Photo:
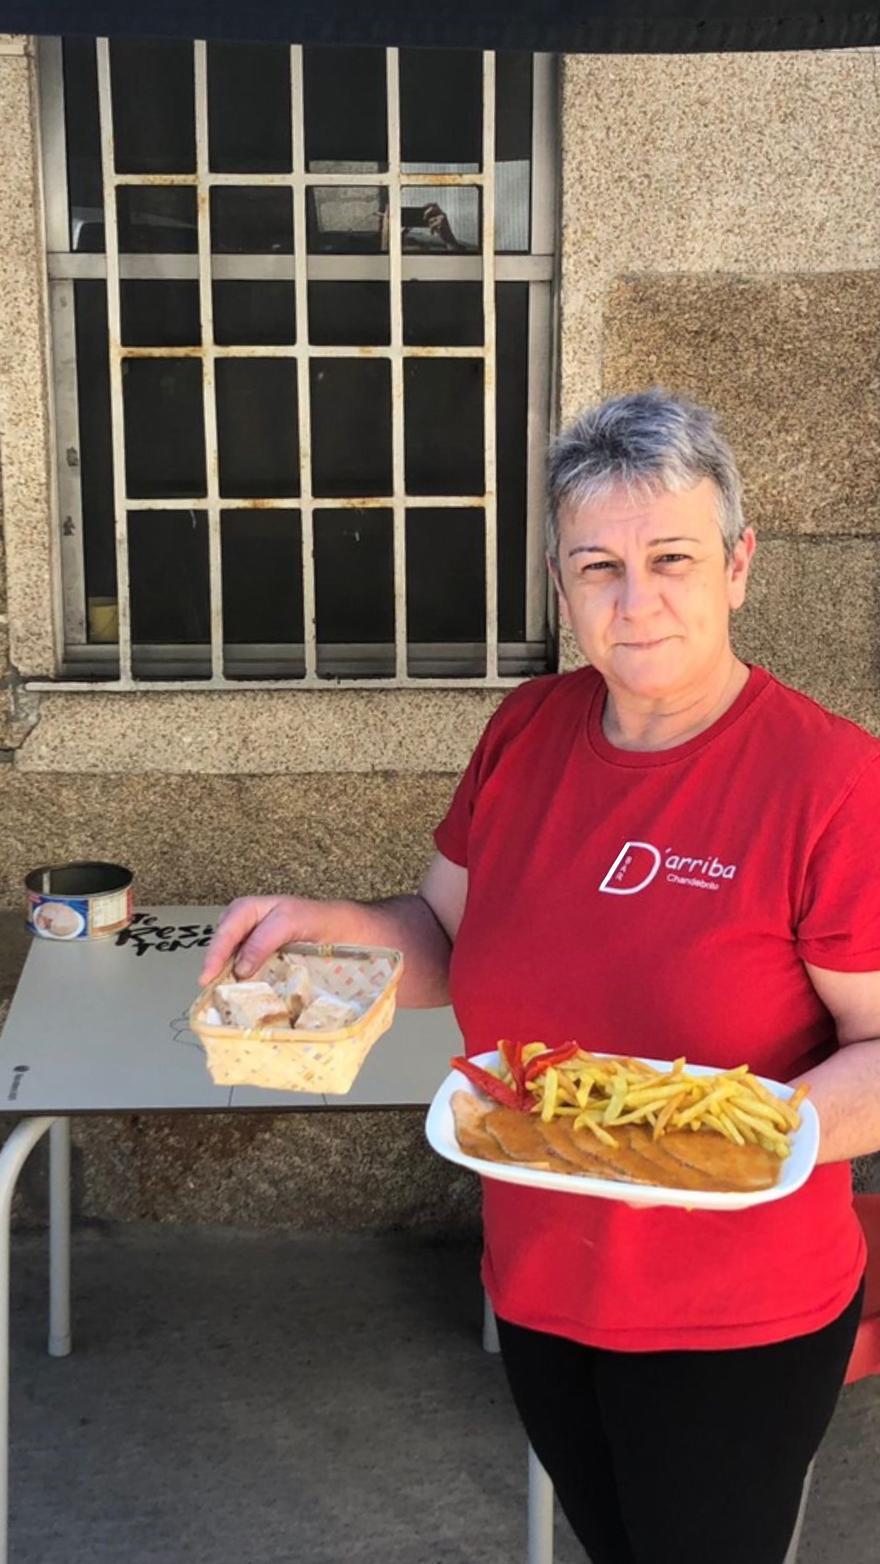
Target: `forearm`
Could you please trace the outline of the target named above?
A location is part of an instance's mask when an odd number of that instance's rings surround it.
[[[819,1115],[820,1131],[819,1163],[838,1162],[880,1151],[880,1038],[845,1044],[829,1058],[791,1083],[809,1085],[809,1098]]]
[[[385,946],[399,949],[404,953],[405,969],[398,995],[399,1003],[406,1008],[428,1008],[449,1004],[448,977],[451,942],[425,899],[418,893],[369,902],[342,901],[323,903],[329,937],[337,943],[344,943]]]

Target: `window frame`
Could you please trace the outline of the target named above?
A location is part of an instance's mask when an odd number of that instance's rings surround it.
[[[170,178],[203,192],[215,185],[272,184],[293,190],[295,243],[293,256],[211,255],[207,199],[199,202],[198,254],[117,256],[115,206],[106,195],[121,184],[144,185],[150,176],[116,174],[110,142],[104,144],[105,209],[111,213],[103,255],[70,251],[61,39],[38,42],[38,92],[41,130],[55,444],[59,626],[57,679],[27,681],[31,688],[119,691],[370,688],[495,688],[509,686],[550,666],[554,642],[553,606],[543,558],[544,450],[554,415],[557,253],[557,59],[533,54],[531,247],[529,254],[497,254],[494,249],[494,54],[483,55],[484,131],[483,171],[442,177],[483,189],[483,249],[477,254],[442,256],[404,254],[398,213],[406,187],[431,185],[437,175],[402,170],[399,155],[398,50],[386,49],[390,158],[386,174],[331,174],[306,171],[301,107],[293,115],[293,173],[278,175],[214,174],[207,170],[206,44],[195,42],[197,172]],[[204,649],[172,646],[138,648],[138,673],[132,671],[129,591],[119,594],[120,647],[87,641],[73,301],[75,280],[106,277],[111,338],[111,387],[118,580],[127,582],[127,511],[186,508],[186,502],[128,500],[124,490],[121,366],[123,357],[169,357],[186,350],[123,347],[119,341],[120,280],[133,276],[198,280],[201,300],[204,422],[208,447],[209,494],[196,505],[208,516],[212,613],[210,676],[203,677]],[[312,357],[360,357],[364,349],[310,345],[306,339],[307,289],[310,281],[383,279],[391,285],[391,346],[369,350],[391,361],[394,494],[367,502],[393,511],[396,631],[394,674],[369,674],[370,655],[381,649],[350,645],[319,658],[314,625],[313,514],[365,502],[315,499],[309,491],[309,366]],[[260,502],[260,506],[301,511],[305,646],[235,648],[236,674],[229,675],[222,631],[220,512],[254,504],[218,495],[213,366],[219,357],[257,356],[289,356],[296,363],[299,394],[301,496]],[[406,640],[405,563],[406,510],[464,503],[484,510],[486,534],[486,671],[477,677],[455,672],[475,649],[455,642],[423,647],[414,655]],[[475,356],[485,360],[486,496],[407,496],[404,485],[403,365],[407,358]],[[528,337],[526,639],[521,643],[498,643],[495,463],[495,283],[525,281],[529,290]],[[390,240],[388,253],[358,257],[306,254],[306,190],[333,184],[387,186]],[[286,348],[217,347],[211,329],[211,282],[226,279],[291,279],[296,292],[298,342]],[[483,348],[411,348],[402,342],[402,284],[408,280],[482,281],[486,332]],[[99,91],[105,123],[109,110],[109,45],[98,39]],[[302,48],[291,45],[292,102],[302,105]],[[304,660],[305,672],[284,673],[284,661]]]

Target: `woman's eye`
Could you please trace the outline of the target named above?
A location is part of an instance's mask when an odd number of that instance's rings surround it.
[[[595,574],[609,570],[614,568],[614,562],[610,560],[599,560],[587,562],[581,566],[581,574],[591,573]]]
[[[689,555],[678,553],[670,553],[659,557],[656,563],[663,564],[674,564],[683,562],[687,562],[691,559]]]

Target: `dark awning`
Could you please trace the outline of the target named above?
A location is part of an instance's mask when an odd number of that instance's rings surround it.
[[[558,52],[637,53],[836,48],[880,44],[880,5],[855,7],[844,0],[780,0],[599,0],[127,0],[0,0],[0,31],[25,34],[213,38],[331,44],[361,44],[509,49]]]

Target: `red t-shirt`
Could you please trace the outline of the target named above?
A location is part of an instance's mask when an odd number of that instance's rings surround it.
[[[534,680],[516,689],[491,718],[435,838],[440,853],[468,870],[468,897],[451,964],[451,999],[470,1054],[493,1049],[501,1036],[556,1044],[574,1038],[588,1048],[729,1067],[744,1063],[772,1078],[788,1080],[827,1057],[836,1047],[834,1024],[807,977],[804,962],[839,971],[880,970],[880,742],[755,667],[736,702],[712,727],[673,749],[645,752],[618,750],[602,734],[605,683],[593,669]],[[484,1283],[498,1315],[517,1324],[618,1350],[729,1348],[773,1342],[818,1329],[836,1317],[854,1296],[865,1262],[864,1239],[852,1208],[850,1167],[845,1163],[819,1167],[800,1191],[777,1202],[735,1213],[631,1208],[623,1203],[484,1181]]]

